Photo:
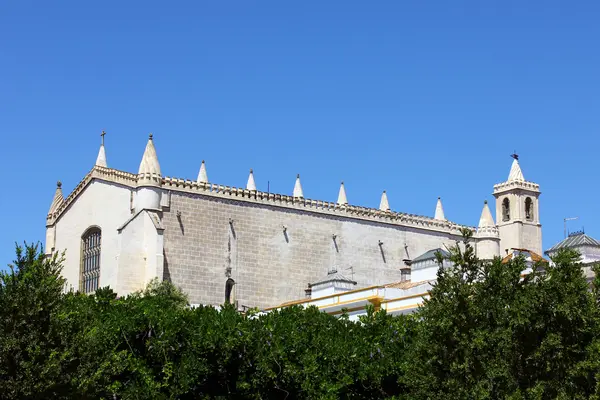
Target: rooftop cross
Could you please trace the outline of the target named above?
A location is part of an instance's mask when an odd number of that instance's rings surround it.
[[[519,156],[516,152],[516,149],[515,152],[510,156],[516,160],[518,160]]]
[[[103,130],[100,136],[101,136],[102,144],[103,146],[104,144],[104,137],[106,134],[107,133]]]

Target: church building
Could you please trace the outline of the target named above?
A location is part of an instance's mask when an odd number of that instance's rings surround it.
[[[104,139],[95,164],[66,198],[59,181],[46,221],[46,253],[65,252],[64,275],[68,283],[68,289],[91,293],[100,287],[109,286],[121,296],[142,289],[153,279],[167,280],[186,291],[192,304],[220,305],[227,301],[236,303],[240,307],[266,307],[305,297],[307,293],[324,285],[323,278],[335,272],[346,279],[336,278],[340,285],[357,289],[406,282],[399,286],[386,286],[388,292],[409,285],[410,281],[435,279],[435,263],[430,262],[432,251],[454,245],[461,238],[460,229],[465,228],[473,231],[473,241],[479,258],[489,258],[506,255],[511,249],[526,249],[542,255],[542,241],[539,207],[540,185],[525,180],[516,154],[507,180],[493,187],[497,222],[485,201],[477,228],[446,220],[441,200],[437,200],[433,217],[415,215],[392,210],[386,192],[381,193],[380,208],[368,208],[350,204],[342,182],[336,203],[305,198],[299,174],[291,187],[291,194],[277,194],[258,190],[251,169],[245,189],[210,182],[205,162],[201,162],[196,180],[162,176],[153,136],[149,136],[137,174],[108,167]]]

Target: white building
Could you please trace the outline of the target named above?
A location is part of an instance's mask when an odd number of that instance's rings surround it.
[[[206,164],[202,162],[195,180],[162,176],[154,139],[150,134],[136,174],[109,167],[103,141],[95,164],[65,199],[62,193],[63,186],[59,183],[46,220],[46,253],[67,252],[63,273],[71,289],[92,292],[99,287],[109,286],[122,296],[141,289],[152,279],[169,280],[189,294],[191,303],[219,305],[228,300],[244,307],[264,307],[303,297],[308,282],[315,282],[335,266],[341,271],[352,269],[356,289],[377,288],[393,296],[407,294],[399,289],[418,280],[428,281],[435,275],[430,260],[413,257],[453,245],[461,239],[461,229],[466,228],[474,231],[473,242],[480,258],[492,258],[511,248],[527,248],[541,254],[541,228],[539,216],[539,186],[524,179],[518,160],[515,155],[507,181],[493,186],[499,223],[495,223],[488,205],[484,204],[478,228],[462,225],[447,219],[439,198],[432,218],[392,210],[387,194],[383,191],[379,209],[351,205],[347,188],[342,182],[336,202],[309,199],[304,196],[304,189],[298,174],[290,195],[260,191],[252,169],[244,189],[209,182]],[[398,287],[389,287],[388,282],[400,282]]]
[[[597,240],[587,235],[582,231],[578,231],[570,234],[563,240],[545,252],[545,254],[552,258],[560,249],[570,249],[575,250],[580,253],[584,272],[588,281],[591,281],[595,276],[592,270],[592,264],[600,262],[600,242]]]

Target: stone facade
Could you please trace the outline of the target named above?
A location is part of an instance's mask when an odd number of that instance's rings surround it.
[[[299,175],[292,196],[257,191],[251,170],[247,188],[237,188],[209,183],[204,162],[197,181],[162,177],[154,143],[150,137],[137,175],[106,167],[104,144],[99,155],[101,160],[66,199],[57,191],[47,218],[47,252],[66,250],[65,276],[73,289],[78,289],[81,276],[82,238],[90,227],[101,228],[102,238],[99,286],[112,286],[120,295],[141,289],[153,278],[170,280],[185,291],[193,304],[223,304],[225,297],[227,279],[235,281],[230,298],[240,306],[264,307],[303,297],[309,284],[324,276],[333,268],[357,282],[357,289],[403,280],[411,260],[430,250],[455,244],[463,228],[473,230],[477,251],[488,257],[499,256],[502,233],[487,209],[478,229],[446,220],[439,198],[434,218],[391,211],[384,191],[380,210],[348,205],[343,184],[337,203],[304,199]],[[533,245],[541,233],[541,225],[538,233],[515,236],[514,246]],[[539,221],[536,195],[535,223]],[[511,185],[506,193],[517,196]]]
[[[274,205],[219,198],[198,194],[171,192],[171,210],[162,214],[165,228],[165,276],[189,293],[192,303],[218,304],[223,302],[225,282],[228,274],[236,281],[235,296],[240,305],[264,306],[302,297],[308,285],[324,275],[334,266],[347,274],[351,273],[360,286],[371,286],[401,280],[401,268],[404,260],[433,248],[454,244],[459,238],[456,232],[437,232],[385,222],[351,218],[343,212],[315,212],[303,206],[278,207]]]

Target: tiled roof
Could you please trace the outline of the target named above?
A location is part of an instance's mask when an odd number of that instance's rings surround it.
[[[600,247],[600,242],[597,240],[587,235],[582,232],[574,232],[565,239],[546,251],[546,254],[550,252],[556,251],[560,249],[573,248],[581,246],[591,246]]]
[[[446,258],[450,255],[446,250],[439,248],[435,249],[432,249],[421,255],[412,260],[412,263],[431,260],[435,260],[436,258],[436,252],[440,252],[444,258]]]
[[[344,276],[335,270],[333,270],[329,272],[327,276],[323,278],[316,282],[309,284],[309,287],[312,287],[321,284],[332,282],[341,282],[350,283],[355,285],[358,283]]]
[[[549,262],[540,255],[532,251],[525,249],[511,249],[514,251],[507,255],[502,259],[502,263],[504,264],[509,262],[512,258],[519,255],[523,255],[525,258],[530,257],[532,262]]]

